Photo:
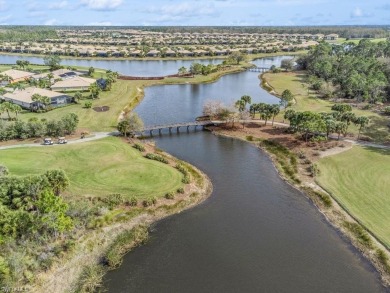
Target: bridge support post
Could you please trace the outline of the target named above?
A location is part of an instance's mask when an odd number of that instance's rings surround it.
[[[189,124],[187,127],[187,132],[189,132]]]
[[[162,129],[160,129],[162,128],[158,129],[159,133],[159,135],[163,134],[161,133]]]
[[[153,130],[150,130],[150,136],[153,136]]]
[[[177,132],[179,132],[180,126],[177,127]]]
[[[172,127],[169,127],[169,133],[173,132],[172,131]]]

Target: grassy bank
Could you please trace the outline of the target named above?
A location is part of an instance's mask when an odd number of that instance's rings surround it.
[[[36,174],[48,169],[62,169],[68,174],[70,181],[70,186],[67,193],[80,196],[103,197],[109,194],[119,193],[128,198],[134,196],[141,199],[157,196],[161,197],[165,194],[182,186],[181,180],[183,176],[175,169],[165,164],[144,158],[139,151],[124,143],[118,138],[110,137],[104,139],[85,143],[51,147],[23,148],[10,149],[0,151],[1,155],[0,163],[8,167],[11,173],[17,175]]]
[[[389,178],[390,170],[390,150],[383,150],[375,148],[365,148],[356,146],[350,150],[341,154],[321,159],[318,163],[321,172],[317,179],[318,183],[325,189],[347,210],[390,249],[390,182]]]

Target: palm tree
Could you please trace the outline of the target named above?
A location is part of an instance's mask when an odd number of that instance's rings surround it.
[[[279,105],[275,104],[272,105],[271,104],[269,109],[272,115],[272,125],[273,127],[274,123],[275,116],[279,114],[280,110],[280,109]]]
[[[19,105],[14,104],[13,107],[13,112],[15,113],[16,117],[15,117],[17,121],[18,113],[19,113],[23,110],[22,109]]]
[[[241,97],[241,99],[244,103],[246,108],[247,103],[248,104],[251,104],[251,97],[249,95],[245,95]]]
[[[99,97],[100,89],[100,87],[95,83],[94,83],[90,85],[89,90],[91,94],[91,98],[94,99]]]
[[[5,112],[3,111],[7,112],[8,118],[10,121],[11,119],[10,112],[14,111],[13,110],[13,104],[10,102],[5,102],[1,104],[2,108],[2,112]]]

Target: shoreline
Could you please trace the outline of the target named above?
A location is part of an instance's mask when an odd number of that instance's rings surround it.
[[[237,139],[251,144],[257,148],[261,149],[270,159],[280,178],[289,185],[304,195],[322,215],[330,226],[336,230],[343,239],[347,240],[350,245],[359,253],[361,257],[371,265],[378,275],[378,278],[384,287],[385,288],[390,288],[390,272],[386,271],[385,267],[379,260],[375,253],[377,249],[384,250],[389,256],[389,251],[387,247],[380,242],[374,235],[356,220],[354,216],[347,211],[336,199],[314,180],[315,185],[307,184],[308,185],[294,183],[278,167],[278,163],[275,155],[270,152],[264,147],[260,146],[258,142],[254,141],[249,141],[243,137],[234,134],[217,126],[209,130],[215,135],[230,138]],[[345,228],[344,221],[355,223],[361,226],[364,230],[368,232],[373,243],[374,247],[370,249],[362,244],[356,236],[350,231]],[[332,200],[332,207],[328,207],[308,194],[308,189],[317,190],[326,193]]]
[[[124,255],[136,248],[147,240],[149,226],[165,218],[192,208],[202,203],[212,194],[213,186],[209,177],[203,172],[193,165],[182,161],[171,155],[165,152],[158,152],[168,158],[171,164],[182,162],[190,168],[202,179],[200,183],[193,177],[189,187],[182,196],[178,196],[173,200],[159,199],[163,202],[152,209],[147,208],[140,214],[125,222],[117,222],[99,229],[94,230],[89,233],[82,235],[83,240],[79,245],[80,250],[77,255],[72,255],[57,263],[47,272],[39,273],[35,284],[29,290],[36,293],[43,292],[93,292],[80,290],[87,280],[82,280],[83,275],[86,270],[98,269],[102,272],[98,280],[93,279],[94,289],[101,288],[101,282],[108,271],[117,268],[107,266],[101,262],[110,251],[120,255],[120,264]],[[136,239],[132,239],[123,246],[113,251],[109,250],[121,237],[126,236],[130,233],[137,234]],[[91,242],[95,243],[92,247],[88,247]],[[61,274],[61,279],[56,278]],[[148,144],[148,147],[155,147]]]

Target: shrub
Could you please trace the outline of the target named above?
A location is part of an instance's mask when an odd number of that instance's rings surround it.
[[[306,157],[305,153],[301,150],[300,150],[298,154],[298,157],[301,159],[305,159]]]
[[[307,187],[302,187],[303,191],[305,191],[306,194],[315,201],[318,199],[320,199],[323,204],[327,207],[331,207],[332,205],[332,201],[329,195],[325,193],[318,191],[311,189],[313,188]]]
[[[184,165],[180,164],[176,164],[175,168],[184,175],[186,175],[184,176],[188,175],[188,171],[186,167]]]
[[[246,140],[249,141],[253,141],[253,136],[251,135],[247,136],[246,135]]]
[[[146,199],[145,201],[144,199],[142,203],[144,207],[148,207],[153,205],[153,203],[152,199]]]
[[[180,187],[182,188],[178,188],[177,191],[177,193],[183,194],[184,192],[184,188]]]
[[[316,177],[320,172],[319,168],[318,168],[317,164],[314,163],[310,165],[309,170],[310,174],[312,177]]]
[[[129,203],[130,206],[137,206],[138,202],[137,198],[133,196],[133,197],[130,198]]]
[[[133,147],[141,152],[144,152],[145,151],[145,147],[137,143],[136,142],[133,146]]]
[[[187,175],[183,177],[182,182],[182,183],[187,184],[191,183],[190,182],[190,178],[189,175]]]
[[[386,271],[389,272],[390,272],[390,264],[388,262],[388,257],[384,251],[380,249],[377,249],[376,254],[381,263],[384,265]]]
[[[165,198],[168,199],[174,199],[175,195],[173,192],[169,192],[165,194]]]
[[[124,199],[122,195],[118,193],[116,194],[110,194],[105,198],[102,199],[102,202],[106,203],[110,208],[116,207],[117,206],[123,203],[124,203]]]
[[[359,242],[369,248],[372,248],[373,246],[372,241],[368,233],[358,224],[345,221],[344,224],[344,226],[356,236]]]
[[[389,115],[390,115],[390,106],[386,106],[388,107],[385,107],[383,111],[384,111],[384,114]]]
[[[162,156],[155,154],[151,153],[148,153],[144,156],[148,159],[155,160],[163,163],[168,164],[168,160]]]
[[[90,101],[88,101],[84,103],[84,108],[88,109],[91,108],[92,108],[92,102]]]

